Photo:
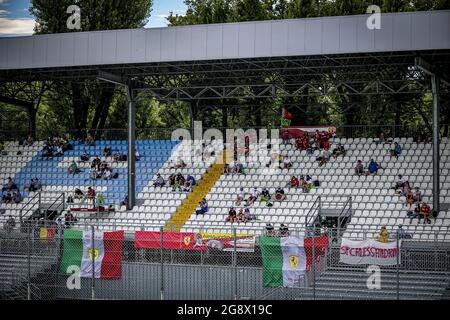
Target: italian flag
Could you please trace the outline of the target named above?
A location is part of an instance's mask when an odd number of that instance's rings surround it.
[[[312,262],[312,238],[280,237],[275,237],[261,236],[259,243],[262,257],[263,271],[263,285],[266,287],[293,287],[298,283],[302,283],[306,274],[311,268]],[[328,246],[328,239],[325,235],[325,237],[314,238],[315,256],[316,261],[323,257]]]
[[[80,269],[80,277],[92,277],[93,271],[93,261],[95,278],[110,279],[117,279],[121,277],[122,255],[122,248],[124,233],[123,231],[111,232],[94,232],[94,238],[92,241],[92,232],[88,231],[74,230],[69,229],[64,230],[63,243],[63,255],[60,267],[61,273],[68,273],[68,268],[72,266],[78,266]]]

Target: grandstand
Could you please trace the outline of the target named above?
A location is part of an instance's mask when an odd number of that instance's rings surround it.
[[[447,297],[450,280],[450,264],[448,252],[450,245],[450,139],[440,136],[437,73],[432,75],[433,111],[433,142],[417,142],[416,136],[396,133],[388,143],[379,143],[374,136],[338,133],[330,139],[330,150],[342,143],[347,153],[319,166],[319,151],[301,151],[279,138],[264,141],[292,161],[292,169],[283,169],[269,164],[270,154],[244,157],[233,159],[234,144],[227,141],[194,139],[167,140],[136,139],[135,106],[138,92],[147,92],[161,101],[189,101],[191,114],[189,132],[194,133],[195,114],[199,114],[199,101],[273,98],[302,98],[314,95],[326,96],[344,88],[352,95],[404,95],[422,93],[430,87],[426,72],[417,76],[418,69],[434,70],[448,67],[450,60],[449,11],[385,14],[386,27],[378,33],[366,30],[366,16],[339,17],[199,26],[171,29],[110,31],[76,34],[49,35],[20,39],[0,39],[0,82],[65,81],[82,82],[86,79],[111,82],[126,87],[128,95],[128,140],[103,140],[100,133],[93,147],[70,137],[73,148],[60,157],[42,158],[43,141],[37,141],[32,146],[22,145],[16,140],[7,141],[0,159],[0,182],[3,186],[12,177],[25,198],[18,203],[0,205],[0,225],[4,225],[12,215],[16,226],[0,232],[0,296],[13,299],[95,299],[272,299],[442,299]],[[95,231],[100,232],[124,231],[115,263],[121,267],[114,280],[96,279],[96,288],[88,281],[97,278],[95,266],[79,291],[70,291],[65,285],[67,270],[60,269],[72,236],[91,237],[90,259],[95,265]],[[282,286],[270,288],[263,283],[263,254],[257,240],[271,236],[266,224],[272,224],[276,230],[284,223],[292,236],[311,242],[305,269],[297,287]],[[381,249],[380,255],[395,253],[396,261],[382,267],[385,276],[382,290],[374,291],[366,286],[367,269],[358,263],[344,264],[339,258],[342,241],[378,240],[381,226],[386,226],[390,236],[382,245],[397,245]],[[247,194],[254,188],[268,188],[272,196],[277,188],[283,188],[287,198],[270,206],[258,199],[249,209],[253,219],[247,222],[227,222],[228,208],[244,209],[243,205],[235,206],[235,200],[241,186]],[[405,197],[397,195],[393,189],[398,174],[423,193],[423,201],[438,209],[438,216],[429,223],[408,217]],[[191,192],[153,186],[157,173],[168,181],[169,174],[193,175],[198,183]],[[90,162],[79,161],[84,152],[109,164],[118,177],[110,180],[91,180],[89,174]],[[105,201],[102,207],[85,199],[68,202],[77,187],[86,193],[89,186],[102,193]],[[292,175],[308,175],[319,182],[308,192],[288,186]],[[148,78],[168,75],[191,79],[188,84],[156,87]],[[376,175],[355,175],[355,162],[360,159],[365,166],[374,158],[382,167]],[[347,78],[328,89],[316,80],[336,71]],[[105,146],[128,156],[126,162],[101,157]],[[226,165],[233,161],[241,162],[246,174],[223,172]],[[39,178],[43,189],[33,192],[22,192],[31,178]],[[397,79],[394,72],[383,72],[386,66],[417,72]],[[403,149],[398,159],[390,155],[391,144],[398,141]],[[196,214],[199,203],[205,197],[209,210],[204,214]],[[77,219],[64,226],[55,223],[70,213]],[[284,84],[266,82],[268,72],[278,75]],[[401,224],[412,238],[399,240],[397,230]],[[82,172],[73,175],[68,173],[68,167],[74,160]],[[213,154],[198,156],[204,145],[212,145]],[[361,82],[354,74],[370,75],[373,81]],[[196,242],[210,237],[218,247]],[[81,42],[76,54],[66,44]],[[440,75],[444,91],[448,89],[447,75]],[[174,168],[180,158],[185,162],[184,168]],[[137,239],[139,232],[146,232],[141,244]],[[322,247],[313,242],[318,238],[327,243]],[[431,61],[435,67],[427,69],[425,61]],[[133,150],[138,150],[141,157],[136,161]],[[167,245],[165,236],[177,239]],[[117,38],[130,46],[120,46]],[[121,205],[126,195],[129,203]]]

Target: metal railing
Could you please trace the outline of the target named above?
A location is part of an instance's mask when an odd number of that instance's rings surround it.
[[[23,212],[25,209],[25,217],[30,211],[34,211],[36,209],[35,207],[36,203],[35,202],[36,198],[38,198],[38,208],[42,207],[41,206],[41,192],[38,192],[35,194],[25,203],[20,211],[19,219],[22,226],[24,214]],[[26,209],[30,204],[32,204],[32,208]]]
[[[305,220],[304,227],[307,228],[311,227],[312,224],[317,217],[317,216],[320,211],[321,205],[322,205],[321,200],[321,196],[318,196],[317,198],[312,205],[305,217]]]

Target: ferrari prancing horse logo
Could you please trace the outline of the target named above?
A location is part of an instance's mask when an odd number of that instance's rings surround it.
[[[293,256],[289,256],[289,260],[291,269],[294,271],[297,269],[299,262],[299,257],[297,256],[291,255]]]
[[[98,259],[99,253],[99,252],[98,248],[94,248],[94,251],[95,259]],[[92,248],[89,248],[89,252],[88,250],[90,260],[92,261],[93,260],[92,253]]]
[[[189,245],[191,241],[191,237],[190,236],[186,236],[185,238],[184,236],[184,243],[186,246],[190,246]]]

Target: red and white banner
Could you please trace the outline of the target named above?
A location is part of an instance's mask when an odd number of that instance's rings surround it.
[[[225,251],[230,251],[234,250],[234,238],[231,236],[216,234],[218,235],[210,235],[198,233],[186,233],[164,232],[162,241],[163,241],[163,249],[194,250],[200,250],[205,251],[209,248],[219,249]],[[135,242],[134,244],[136,249],[156,249],[161,247],[161,236],[160,232],[153,232],[137,231],[135,234]],[[254,235],[246,236],[238,235],[236,241],[236,251],[241,252],[254,252],[256,240]]]
[[[346,239],[342,239],[340,250],[340,262],[353,265],[360,265],[362,264],[387,266],[396,265],[401,263],[396,241],[393,242],[383,243],[373,239],[358,241]]]
[[[281,128],[281,135],[283,139],[301,138],[302,137],[307,134],[315,133],[317,131],[324,133],[335,134],[336,132],[336,127],[334,126],[294,126],[296,127],[291,126],[293,127]]]

